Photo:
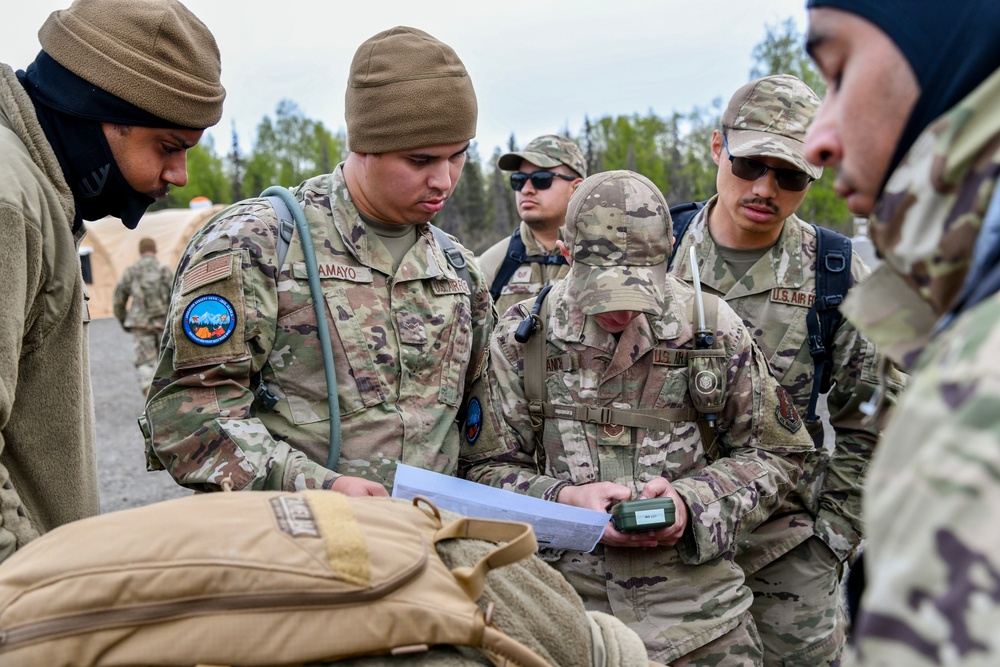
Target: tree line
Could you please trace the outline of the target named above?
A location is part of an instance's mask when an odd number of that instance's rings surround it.
[[[210,136],[188,152],[188,186],[172,190],[159,207],[186,207],[194,196],[204,196],[216,203],[228,203],[255,196],[271,184],[294,186],[315,175],[330,172],[347,156],[346,137],[305,116],[292,100],[280,101],[273,117],[265,117],[258,125],[252,151],[244,155],[234,128],[230,149],[222,153]],[[708,106],[662,116],[653,113],[585,119],[583,126],[573,133],[567,128],[552,131],[575,139],[587,159],[589,173],[625,168],[642,174],[658,186],[670,204],[706,199],[715,193],[716,167],[710,154],[711,131],[718,129],[725,101],[719,97]],[[456,190],[434,222],[478,254],[513,231],[519,220],[507,175],[495,166],[501,153],[520,149],[517,138],[511,133],[505,150],[496,149],[484,163],[474,142],[470,148],[466,165]],[[748,80],[775,73],[791,73],[804,81],[822,98],[826,88],[801,47],[802,39],[791,18],[783,23],[767,26],[765,39],[752,52],[754,64]],[[797,214],[804,219],[851,235],[852,217],[833,189],[834,173],[829,168],[811,188]]]

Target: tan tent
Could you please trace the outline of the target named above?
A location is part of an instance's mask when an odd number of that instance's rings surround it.
[[[189,240],[224,205],[213,205],[205,207],[190,209],[166,209],[145,214],[134,231],[127,229],[119,219],[109,217],[86,223],[88,231],[81,244],[81,256],[89,257],[90,275],[91,281],[87,286],[90,296],[90,312],[92,318],[113,317],[112,298],[117,282],[124,270],[139,258],[138,243],[141,238],[148,237],[156,241],[158,259],[174,270]]]

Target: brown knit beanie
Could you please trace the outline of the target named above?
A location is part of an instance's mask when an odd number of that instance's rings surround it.
[[[54,11],[39,30],[38,37],[43,50],[64,67],[95,86],[156,116],[185,127],[203,129],[217,123],[221,117],[225,91],[220,81],[221,67],[220,54],[213,35],[199,19],[177,0],[76,0],[69,9]]]
[[[379,33],[364,42],[357,50],[351,65],[346,96],[346,119],[349,151],[363,153],[382,153],[472,140],[476,133],[477,101],[471,80],[463,64],[452,48],[421,30],[400,26]]]

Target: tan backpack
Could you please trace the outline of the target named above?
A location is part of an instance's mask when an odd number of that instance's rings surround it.
[[[496,665],[547,667],[549,662],[493,625],[477,604],[488,571],[530,556],[538,546],[528,524],[462,518],[446,523],[429,502],[347,497],[327,490],[300,493],[248,492],[199,495],[86,519],[60,527],[29,544],[0,566],[0,662],[4,667],[165,665],[296,665],[361,656],[418,653],[437,645],[472,646]],[[448,568],[436,553],[437,542],[454,538],[473,538],[503,543],[470,567]]]

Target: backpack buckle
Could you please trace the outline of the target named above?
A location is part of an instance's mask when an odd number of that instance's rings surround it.
[[[611,409],[605,407],[597,408],[590,406],[583,406],[585,411],[582,421],[602,425],[611,424]]]

